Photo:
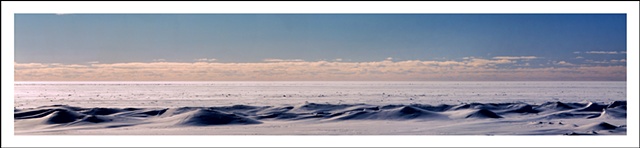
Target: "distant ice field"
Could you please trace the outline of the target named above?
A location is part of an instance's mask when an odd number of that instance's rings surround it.
[[[569,102],[589,101],[594,102],[608,102],[620,100],[626,100],[626,81],[600,81],[578,82],[574,81],[552,82],[515,82],[511,81],[489,82],[413,82],[409,81],[389,82],[376,81],[372,82],[362,82],[358,81],[348,82],[301,81],[259,82],[228,82],[223,82],[15,82],[15,107],[18,109],[52,105],[67,105],[81,107],[202,107],[237,105],[270,106],[293,105],[308,103],[335,104],[355,104],[359,103],[375,105],[404,104],[432,104],[489,103],[514,103],[519,102],[531,104],[539,104],[556,101]]]

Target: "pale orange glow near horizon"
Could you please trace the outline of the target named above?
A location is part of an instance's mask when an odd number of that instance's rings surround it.
[[[469,58],[462,61],[421,61],[417,60],[401,61],[386,60],[382,61],[365,62],[317,61],[312,62],[297,60],[271,60],[267,62],[250,63],[184,62],[115,63],[109,64],[92,63],[87,65],[50,63],[15,63],[15,81],[504,81],[577,81],[626,81],[626,66],[587,66],[569,65],[563,62],[558,62],[556,67],[535,67],[501,68],[497,65],[518,64],[517,59],[505,58],[484,59],[476,58]]]

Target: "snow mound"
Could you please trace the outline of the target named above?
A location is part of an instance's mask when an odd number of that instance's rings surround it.
[[[214,110],[204,109],[196,109],[196,110],[176,115],[178,121],[178,125],[197,126],[221,125],[242,124],[258,124],[262,123],[262,122],[244,117],[237,115]]]

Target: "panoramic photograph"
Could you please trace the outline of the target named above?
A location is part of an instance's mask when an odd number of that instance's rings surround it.
[[[15,18],[14,93],[14,135],[481,135],[627,135],[627,14],[308,14],[31,14],[16,13]]]

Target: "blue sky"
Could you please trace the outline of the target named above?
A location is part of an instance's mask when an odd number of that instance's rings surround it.
[[[462,62],[475,59],[494,60],[511,60],[490,67],[498,69],[612,66],[626,66],[626,15],[622,14],[63,14],[15,14],[15,63],[20,64],[32,63],[73,65],[166,62],[183,63],[204,62],[227,63],[312,62],[324,61],[339,62],[411,61]],[[614,80],[627,79],[618,77]]]

